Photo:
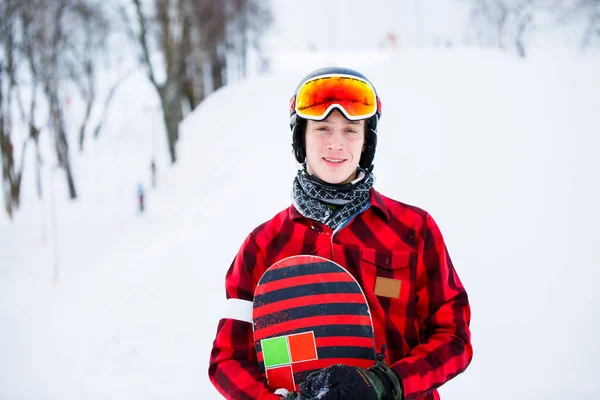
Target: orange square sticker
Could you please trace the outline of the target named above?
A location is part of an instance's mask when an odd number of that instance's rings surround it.
[[[317,359],[316,346],[314,335],[312,331],[303,333],[290,335],[289,334],[288,339],[291,357],[291,362],[298,362],[312,360]]]
[[[375,284],[375,295],[383,297],[398,299],[400,296],[401,280],[392,279],[388,278],[381,277],[377,277]]]

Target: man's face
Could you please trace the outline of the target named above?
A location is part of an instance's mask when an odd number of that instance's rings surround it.
[[[308,120],[305,135],[305,140],[307,172],[328,183],[334,184],[347,183],[356,178],[356,170],[364,147],[365,127],[365,120],[351,121],[347,119],[338,110],[334,110],[325,120],[319,121]]]

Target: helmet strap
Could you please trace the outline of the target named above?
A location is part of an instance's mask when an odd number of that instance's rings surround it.
[[[293,153],[298,163],[305,163],[306,155],[304,143],[304,137],[306,122],[300,118],[296,118],[296,124],[292,128],[292,133],[293,141],[292,143]]]

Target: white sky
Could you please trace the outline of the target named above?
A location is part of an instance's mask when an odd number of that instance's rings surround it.
[[[287,0],[271,0],[275,19],[274,34],[268,41],[270,47],[288,50],[306,50],[310,45],[322,50],[362,50],[376,47],[389,31],[397,35],[400,47],[414,47],[418,42],[416,38],[420,37],[421,42],[431,42],[437,37],[443,39],[460,40],[464,32],[464,25],[468,11],[468,2],[463,0],[318,0],[291,1]]]

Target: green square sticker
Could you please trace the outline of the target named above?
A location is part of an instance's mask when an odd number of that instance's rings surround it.
[[[279,337],[261,340],[261,344],[265,367],[266,368],[279,365],[290,364],[290,358],[288,348],[287,338],[284,336]]]

